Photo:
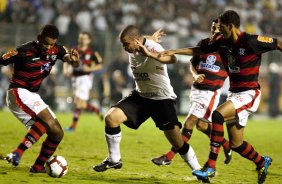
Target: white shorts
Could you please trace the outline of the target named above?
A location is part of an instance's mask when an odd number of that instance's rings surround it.
[[[219,102],[220,95],[221,93],[220,89],[216,90],[217,91],[201,90],[197,89],[193,87],[191,88],[190,99],[190,106],[189,115],[191,114],[203,120],[207,121],[211,121],[211,116],[212,112],[216,109]]]
[[[8,107],[13,114],[28,128],[35,123],[35,119],[37,114],[38,114],[47,107],[54,119],[55,118],[56,118],[55,114],[52,112],[48,105],[45,104],[45,103],[38,94],[34,92],[30,92],[29,90],[22,88],[14,88],[7,91],[6,102]]]
[[[239,124],[242,126],[246,126],[249,115],[256,111],[258,109],[261,97],[261,93],[260,90],[256,89],[258,90],[250,90],[242,92],[234,93],[229,93],[227,100],[228,102],[228,100],[232,102],[235,108],[237,115],[239,119]]]
[[[79,98],[86,101],[89,100],[90,92],[91,88],[92,90],[93,79],[92,75],[82,75],[84,76],[73,77],[73,85],[74,95]]]

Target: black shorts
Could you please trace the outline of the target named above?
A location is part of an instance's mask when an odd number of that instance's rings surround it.
[[[118,102],[114,107],[120,108],[124,112],[127,117],[128,121],[123,123],[128,127],[134,129],[138,129],[138,127],[150,117],[153,119],[157,127],[161,130],[169,130],[174,129],[175,125],[177,125],[181,128],[182,126],[177,117],[175,106],[175,101],[171,99],[158,100],[154,100],[141,97],[135,89],[131,94]]]

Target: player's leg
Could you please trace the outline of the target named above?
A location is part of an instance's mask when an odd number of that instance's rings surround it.
[[[55,116],[53,112],[48,108],[47,108],[43,110],[36,116],[45,123],[47,127],[46,130],[47,137],[46,138],[42,144],[41,151],[34,164],[31,168],[30,172],[43,172],[45,171],[44,166],[45,162],[53,155],[62,139],[63,139],[64,133],[61,126]]]
[[[83,106],[82,102],[81,101],[78,97],[75,96],[74,99],[74,105],[73,116],[72,123],[69,128],[64,129],[67,131],[71,131],[75,130],[80,116]],[[86,102],[85,104],[84,106],[86,106]]]
[[[106,170],[111,168],[120,169],[122,166],[120,150],[120,144],[122,136],[120,126],[123,122],[127,121],[127,117],[123,111],[119,108],[115,107],[113,107],[106,113],[105,118],[105,125],[106,123],[105,130],[105,136],[108,148],[108,156],[102,163],[95,166],[92,168],[97,172],[101,172],[106,171]]]
[[[184,142],[188,142],[190,140],[193,130],[193,129],[197,123],[199,119],[195,116],[192,114],[186,116],[184,126],[182,129],[182,138]],[[171,163],[173,159],[177,153],[177,149],[175,147],[171,147],[171,149],[165,154],[159,157],[153,158],[152,161],[154,164],[159,165],[167,165],[171,164]]]
[[[229,134],[231,147],[234,151],[238,153],[243,157],[251,161],[256,165],[258,173],[258,182],[262,184],[265,180],[267,172],[267,170],[272,161],[271,157],[265,156],[261,156],[254,148],[251,144],[246,141],[243,140],[244,127],[240,125],[237,123],[227,124],[227,129]]]
[[[224,140],[224,127],[223,125],[225,121],[225,119],[230,119],[231,117],[235,117],[236,113],[235,107],[231,101],[226,101],[212,113],[212,129],[211,136],[210,151],[208,160],[204,167],[200,170],[194,171],[193,174],[199,177],[210,177],[214,176],[216,167],[216,162],[220,149],[220,147]]]
[[[105,135],[107,143],[108,149],[108,156],[102,163],[95,166],[92,168],[97,172],[101,172],[105,171],[110,168],[120,169],[122,166],[120,151],[120,144],[122,136],[120,126],[123,123],[130,128],[137,129],[149,116],[146,111],[146,107],[143,104],[144,99],[140,97],[136,91],[133,91],[132,94],[120,101],[115,105],[106,113],[105,120]]]

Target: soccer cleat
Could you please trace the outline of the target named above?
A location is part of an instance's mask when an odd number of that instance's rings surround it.
[[[21,158],[19,154],[16,152],[11,152],[13,153],[9,153],[5,158],[6,161],[7,159],[8,163],[12,163],[12,165],[17,166],[18,166]]]
[[[208,164],[204,164],[206,165],[200,170],[196,170],[192,171],[192,174],[198,178],[207,179],[209,177],[214,177],[215,175],[215,169],[211,168]]]
[[[46,173],[46,171],[44,167],[42,168],[44,169],[35,169],[35,167],[33,166],[31,166],[29,172],[32,173]]]
[[[76,130],[74,128],[70,127],[63,129],[67,132],[74,132]]]
[[[107,170],[108,169],[112,168],[117,169],[121,169],[122,167],[122,161],[120,160],[119,162],[115,163],[109,161],[109,158],[106,158],[102,163],[95,166],[93,166],[93,169],[97,172],[103,172]]]
[[[170,161],[166,155],[162,155],[162,156],[155,158],[154,157],[151,161],[155,164],[159,166],[166,165],[170,165],[172,161],[171,159]]]
[[[198,182],[201,183],[210,183],[210,181],[208,177],[205,178],[197,177]]]
[[[232,158],[232,150],[230,149],[231,150],[226,151],[228,150],[224,150],[225,157],[224,164],[229,164]]]
[[[272,159],[270,157],[266,156],[262,157],[264,158],[264,164],[262,168],[258,168],[256,169],[258,172],[258,184],[260,184],[264,183],[265,179],[266,179],[267,171],[272,162]]]

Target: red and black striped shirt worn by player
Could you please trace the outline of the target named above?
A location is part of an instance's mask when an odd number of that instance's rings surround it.
[[[75,49],[79,52],[80,58],[80,66],[76,68],[74,68],[73,72],[73,76],[77,77],[78,76],[87,75],[91,73],[92,72],[87,72],[83,71],[83,65],[86,65],[90,67],[93,64],[100,64],[99,61],[96,56],[94,51],[93,50],[89,48],[84,51],[83,51],[78,48]]]
[[[60,45],[56,45],[52,48],[48,50],[45,56],[40,51],[39,46],[37,42],[33,41],[34,42],[28,42],[22,45],[15,50],[5,53],[0,59],[0,64],[3,65],[14,64],[14,72],[10,84],[9,89],[14,88],[24,88],[32,92],[37,92],[39,89],[42,82],[44,78],[48,76],[53,66],[56,62],[58,58],[63,61],[63,57],[67,54],[67,52],[64,47]]]
[[[277,39],[255,35],[253,35],[243,32],[239,36],[237,41],[233,44],[227,43],[226,40],[220,39],[220,41],[216,41],[205,45],[201,45],[202,50],[206,52],[217,50],[219,47],[226,46],[232,51],[227,55],[227,61],[226,65],[228,66],[228,74],[230,78],[230,92],[239,92],[254,89],[259,89],[260,87],[258,82],[259,70],[261,63],[261,54],[272,50],[276,50],[278,45],[277,43]]]
[[[193,85],[196,89],[202,90],[206,90],[215,91],[223,86],[224,82],[227,77],[227,73],[225,69],[225,67],[222,60],[223,59],[219,53],[220,52],[210,52],[212,53],[203,54],[198,56],[194,56],[191,60],[191,63],[198,73],[199,74],[204,74],[205,76],[203,82],[199,83],[194,82]],[[208,38],[200,41],[198,45],[199,45],[203,44],[200,42],[205,42],[207,43],[211,40]]]

